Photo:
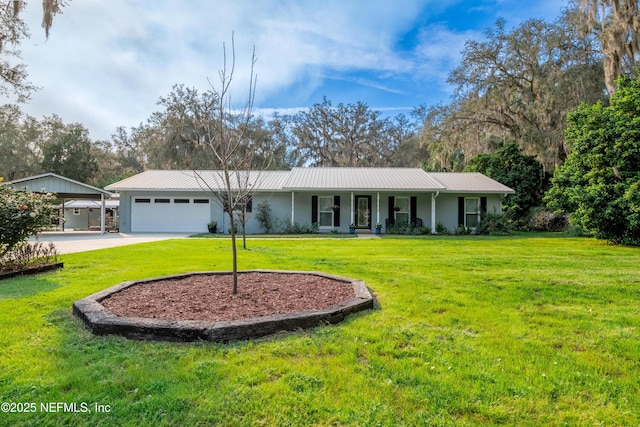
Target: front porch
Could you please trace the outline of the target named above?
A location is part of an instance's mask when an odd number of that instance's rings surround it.
[[[291,223],[317,223],[321,231],[337,230],[343,232],[348,232],[350,228],[355,228],[355,233],[369,232],[375,234],[377,226],[384,232],[388,232],[389,228],[399,223],[406,223],[418,227],[428,226],[433,234],[436,228],[436,202],[439,192],[418,193],[414,192],[365,192],[352,191],[331,193],[291,192]]]

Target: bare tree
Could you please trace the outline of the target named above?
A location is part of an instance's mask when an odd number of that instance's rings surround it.
[[[257,79],[254,73],[254,66],[256,62],[255,46],[252,53],[250,79],[247,99],[239,109],[233,106],[231,95],[231,88],[234,77],[236,59],[234,40],[232,35],[230,63],[228,63],[226,44],[223,44],[224,54],[223,68],[219,72],[219,86],[214,85],[210,80],[207,96],[203,98],[206,102],[193,118],[193,123],[197,140],[216,161],[220,166],[220,171],[214,172],[217,176],[204,176],[208,172],[194,171],[199,180],[220,202],[229,219],[232,244],[233,294],[237,294],[237,252],[236,241],[237,223],[236,212],[243,212],[250,197],[259,173],[252,173],[251,169],[254,157],[254,151],[248,136],[250,128]]]

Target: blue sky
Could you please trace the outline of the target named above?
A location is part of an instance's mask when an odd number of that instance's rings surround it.
[[[506,19],[508,29],[530,18],[555,19],[566,4],[564,0],[485,0],[471,1],[449,0],[156,0],[73,0],[55,20],[48,41],[41,29],[41,3],[31,0],[23,17],[30,28],[32,37],[21,45],[23,62],[27,65],[31,81],[42,88],[22,110],[37,118],[56,113],[66,122],[80,122],[88,128],[93,139],[108,139],[118,126],[131,127],[145,121],[157,108],[156,101],[178,83],[203,91],[208,88],[208,78],[215,85],[223,64],[222,43],[230,44],[231,34],[235,33],[236,71],[232,97],[239,103],[246,99],[251,50],[255,45],[257,60],[256,111],[268,118],[272,112],[293,113],[322,101],[325,96],[335,104],[363,102],[372,108],[392,115],[409,112],[413,107],[447,102],[452,94],[445,77],[458,65],[465,41],[484,38],[484,31],[499,18]]]

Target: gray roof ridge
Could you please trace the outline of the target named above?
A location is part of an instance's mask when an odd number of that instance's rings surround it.
[[[113,195],[110,191],[103,189],[69,178],[63,176],[52,172],[48,172],[37,175],[18,179],[6,182],[9,184],[15,184],[34,180],[46,177],[53,177],[85,187],[97,191],[106,195]]]

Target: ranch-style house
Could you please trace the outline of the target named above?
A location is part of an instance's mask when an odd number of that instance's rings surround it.
[[[266,200],[271,208],[271,217],[300,224],[317,223],[321,232],[334,230],[346,232],[352,224],[358,232],[374,232],[377,224],[381,224],[383,233],[391,225],[403,220],[417,226],[431,227],[432,233],[443,226],[452,231],[461,226],[476,228],[485,212],[501,212],[502,198],[515,191],[480,173],[435,173],[416,168],[297,167],[289,171],[232,171],[234,181],[244,183],[239,187],[251,189],[245,204],[247,215],[246,231],[250,234],[263,232],[255,216],[256,205]],[[120,193],[120,232],[207,232],[207,224],[217,220],[219,232],[228,232],[228,220],[223,212],[220,193],[224,187],[222,171],[150,170],[107,186],[106,190]]]

